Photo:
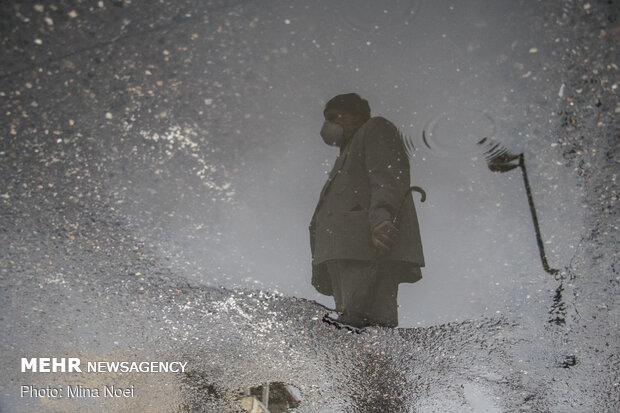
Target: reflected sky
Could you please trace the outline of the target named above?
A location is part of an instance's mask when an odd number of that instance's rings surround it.
[[[248,41],[253,54],[247,57],[254,78],[269,81],[268,93],[246,98],[242,108],[255,123],[244,131],[252,142],[265,142],[264,146],[243,149],[244,163],[234,177],[235,205],[228,211],[216,244],[207,246],[199,242],[182,244],[187,262],[195,262],[198,274],[205,268],[217,269],[218,276],[203,275],[203,281],[217,285],[259,288],[311,299],[332,307],[332,298],[319,295],[310,284],[310,254],[307,228],[319,193],[338,151],[323,144],[319,136],[324,102],[336,94],[355,91],[370,102],[373,115],[384,115],[398,126],[415,149],[411,154],[412,183],[425,189],[429,198],[423,205],[415,198],[426,260],[422,282],[400,285],[400,326],[414,326],[516,311],[523,305],[548,310],[552,297],[540,288],[540,281],[548,276],[541,265],[525,189],[519,170],[493,174],[485,163],[485,148],[476,144],[483,138],[494,139],[513,153],[524,153],[547,257],[551,267],[562,269],[568,265],[582,232],[582,208],[578,177],[563,165],[561,150],[551,132],[557,123],[562,81],[543,57],[555,50],[545,50],[536,40],[546,32],[528,23],[528,18],[546,11],[543,4],[534,8],[527,2],[394,1],[389,4],[367,1],[330,1],[296,2],[273,1],[247,3],[234,8],[235,17],[256,23],[256,36]],[[170,231],[170,240],[184,236]]]

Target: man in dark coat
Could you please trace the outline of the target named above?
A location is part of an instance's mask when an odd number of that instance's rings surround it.
[[[321,133],[324,143],[340,147],[340,153],[323,188],[310,225],[312,260],[312,283],[320,293],[334,296],[339,322],[357,327],[376,325],[394,327],[398,325],[397,300],[398,283],[415,282],[420,279],[424,260],[417,218],[412,198],[407,192],[410,186],[410,173],[409,162],[400,133],[391,122],[381,117],[371,117],[368,102],[355,93],[336,96],[326,103],[324,113],[325,121]]]

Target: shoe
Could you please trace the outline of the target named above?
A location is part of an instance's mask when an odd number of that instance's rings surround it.
[[[362,333],[364,330],[364,328],[359,328],[346,323],[342,321],[342,316],[336,319],[330,316],[330,314],[326,314],[321,320],[326,323],[335,327],[340,330],[344,329],[358,334]]]

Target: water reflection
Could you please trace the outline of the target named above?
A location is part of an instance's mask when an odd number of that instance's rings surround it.
[[[489,169],[494,172],[507,172],[517,167],[521,168],[522,175],[526,192],[531,215],[535,231],[538,249],[542,264],[544,269],[547,273],[555,275],[559,273],[559,270],[551,268],[548,263],[543,241],[538,220],[538,216],[534,202],[531,188],[525,164],[525,158],[523,153],[517,154],[513,154],[500,144],[484,138],[478,143],[481,145],[486,145],[491,147],[485,152]]]
[[[236,390],[225,389],[210,382],[204,372],[193,371],[185,373],[185,390],[184,399],[179,407],[180,411],[236,411],[240,408],[244,411],[255,413],[283,413],[299,407],[304,401],[304,397],[298,387],[282,382],[267,382],[259,385]],[[231,410],[231,406],[236,407]]]
[[[310,299],[332,307],[332,298],[319,294],[310,284],[307,222],[335,158],[334,150],[321,144],[317,134],[326,97],[356,89],[373,103],[374,114],[383,114],[411,139],[411,182],[428,190],[428,202],[416,206],[425,249],[424,279],[414,285],[400,284],[400,326],[426,325],[515,310],[517,306],[540,306],[539,315],[548,312],[552,296],[540,299],[540,256],[520,172],[491,173],[483,158],[486,147],[476,145],[482,138],[497,139],[513,153],[525,156],[548,267],[559,268],[569,261],[581,234],[582,218],[578,180],[562,163],[562,146],[554,149],[557,139],[550,131],[559,112],[556,102],[561,82],[552,67],[545,67],[544,28],[529,24],[540,9],[509,1],[463,3],[452,1],[427,2],[398,0],[389,3],[365,1],[272,2],[270,8],[253,1],[238,6],[234,13],[252,29],[247,38],[231,32],[225,43],[226,59],[219,62],[204,49],[197,49],[193,61],[213,61],[208,81],[239,86],[228,95],[224,86],[206,109],[209,119],[198,122],[212,137],[205,151],[216,150],[236,168],[228,170],[234,190],[234,205],[224,205],[217,229],[205,223],[205,207],[213,196],[207,192],[186,208],[175,212],[174,222],[165,229],[180,247],[172,250],[163,238],[161,251],[173,251],[171,263],[217,286],[257,288]],[[209,242],[186,236],[193,224],[202,230]],[[161,215],[145,202],[138,207],[156,217]],[[162,186],[158,187],[159,198],[176,199]]]
[[[359,328],[374,325],[393,327],[398,325],[397,297],[399,283],[413,283],[421,280],[421,269],[424,265],[421,237],[411,191],[418,190],[425,197],[424,191],[416,186],[410,188],[410,166],[404,143],[398,129],[384,117],[371,117],[370,103],[353,92],[335,96],[326,103],[323,113],[325,119],[320,134],[326,144],[339,147],[340,153],[319,196],[318,202],[310,223],[310,247],[312,255],[312,284],[320,293],[334,297],[339,322]]]
[[[255,413],[283,413],[300,406],[302,399],[301,393],[296,387],[280,382],[272,382],[253,387],[246,389],[241,397],[240,404],[244,411]]]
[[[424,266],[419,228],[414,207],[409,195],[410,190],[419,190],[425,199],[425,191],[418,187],[410,187],[410,168],[408,159],[415,157],[415,145],[383,117],[372,118],[369,103],[356,94],[350,93],[333,97],[326,105],[324,112],[325,120],[320,134],[326,144],[339,147],[340,153],[321,192],[310,226],[313,277],[311,282],[318,292],[334,297],[336,309],[341,315],[339,322],[361,328],[369,325],[396,326],[398,322],[396,298],[398,294],[398,284],[402,282],[417,282],[421,277],[420,267]],[[423,144],[439,157],[457,160],[467,157],[476,161],[481,154],[486,158],[486,165],[491,172],[504,173],[520,168],[542,267],[548,274],[557,275],[560,271],[549,266],[523,153],[513,153],[491,136],[495,134],[495,121],[484,111],[462,111],[450,115],[446,113],[429,123],[430,134],[422,133]],[[459,132],[455,129],[457,125],[465,125]],[[492,137],[478,138],[483,133]],[[451,128],[439,127],[447,123]]]

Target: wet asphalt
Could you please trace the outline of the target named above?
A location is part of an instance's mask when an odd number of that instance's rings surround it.
[[[538,299],[522,304],[533,311],[505,311],[415,328],[370,328],[359,334],[321,322],[328,309],[312,300],[240,283],[219,264],[223,261],[244,262],[243,253],[225,247],[228,218],[235,215],[243,189],[269,181],[247,172],[259,158],[268,163],[278,158],[266,149],[278,144],[277,126],[269,121],[286,106],[320,108],[322,94],[302,98],[288,79],[285,92],[273,86],[282,82],[289,60],[315,58],[318,51],[272,48],[273,26],[296,22],[282,19],[286,4],[260,5],[246,1],[123,2],[1,2],[0,7],[0,138],[0,412],[149,411],[237,412],[243,389],[270,382],[283,382],[298,388],[302,396],[299,412],[526,412],[611,412],[620,410],[619,307],[617,175],[620,152],[618,148],[618,43],[620,36],[617,1],[523,3],[533,26],[542,28],[537,48],[547,51],[539,63],[564,85],[559,104],[549,111],[544,95],[558,96],[557,82],[530,87],[521,98],[527,111],[513,114],[522,123],[544,123],[550,132],[544,142],[526,141],[526,147],[576,180],[583,217],[578,224],[578,241],[559,274],[531,276]],[[20,373],[20,358],[48,356],[101,360],[160,360],[188,362],[185,373]],[[135,385],[135,398],[20,398],[20,385],[44,387],[77,384],[92,387]],[[278,250],[280,241],[266,238],[263,248]],[[399,2],[398,7],[420,11],[418,2]],[[299,82],[315,79],[315,74],[295,73]],[[314,120],[286,112],[304,126]]]

